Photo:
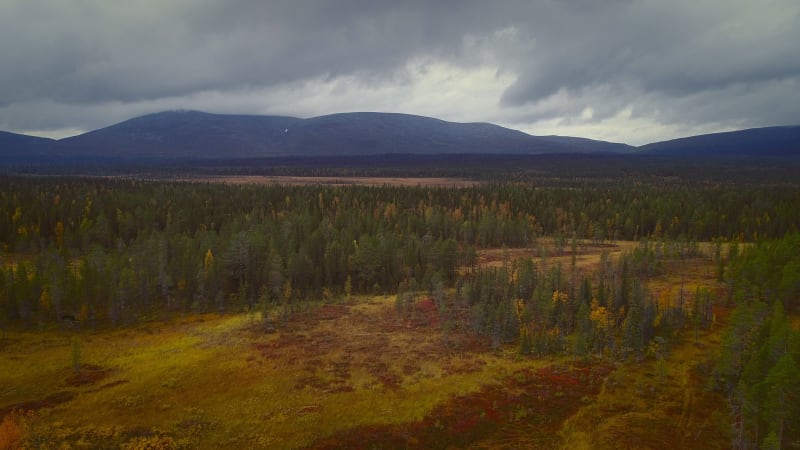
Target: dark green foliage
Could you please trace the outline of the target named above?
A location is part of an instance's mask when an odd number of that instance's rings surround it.
[[[800,306],[800,238],[800,233],[789,233],[780,240],[761,241],[754,246],[745,248],[740,254],[738,248],[732,257],[729,276],[734,286],[734,296],[741,301],[767,300],[771,301],[780,300],[788,310],[793,311]]]
[[[736,432],[734,447],[751,448],[759,444],[764,448],[784,447],[800,438],[800,427],[796,419],[800,414],[800,372],[798,365],[800,331],[792,329],[786,311],[797,311],[800,294],[800,261],[800,233],[791,233],[779,240],[760,242],[741,251],[736,246],[730,251],[731,266],[727,274],[728,282],[737,305],[731,314],[715,372],[718,387],[728,394]]]
[[[679,311],[680,305],[659,307],[638,280],[629,278],[627,274],[641,269],[637,259],[630,254],[622,256],[616,265],[606,262],[610,266],[605,268],[613,282],[610,286],[602,284],[593,292],[589,278],[583,278],[577,290],[563,279],[559,265],[545,273],[530,259],[519,259],[509,266],[497,268],[480,268],[465,277],[466,283],[462,292],[470,308],[469,320],[473,332],[487,337],[493,345],[517,340],[520,354],[557,354],[568,351],[579,357],[606,354],[620,358],[644,359],[651,341],[659,335],[672,335],[682,327],[680,320],[686,313]],[[703,320],[696,324],[704,329],[710,326],[710,320]],[[606,307],[597,298],[612,298]],[[577,292],[577,298],[571,298],[567,292]],[[624,303],[613,299],[626,298]]]
[[[695,238],[780,233],[792,222],[798,192],[780,187],[727,188],[649,184],[634,186],[624,183],[574,182],[567,188],[538,188],[515,185],[489,185],[464,188],[242,186],[101,179],[3,177],[0,195],[0,223],[4,248],[15,255],[27,255],[4,269],[3,309],[9,322],[30,325],[57,321],[60,315],[73,315],[88,323],[120,325],[176,313],[252,309],[263,298],[292,310],[297,301],[321,297],[324,289],[332,296],[354,293],[391,293],[402,281],[414,278],[422,291],[454,286],[462,273],[470,287],[464,291],[474,319],[471,327],[500,343],[518,338],[517,300],[522,300],[522,313],[531,318],[530,345],[563,348],[563,337],[575,333],[581,301],[591,309],[592,298],[608,310],[612,329],[628,331],[591,340],[594,351],[632,352],[636,356],[653,335],[652,324],[658,310],[635,280],[657,275],[665,257],[696,252]],[[476,270],[476,248],[534,246],[536,235],[557,235],[561,247],[577,249],[579,238],[601,243],[604,239],[652,236],[660,238],[643,244],[616,266],[605,257],[595,290],[588,279],[578,282],[574,268],[536,266],[531,259],[511,263],[496,273]],[[662,311],[662,328],[681,327],[688,314],[677,304],[675,311]],[[796,286],[781,280],[779,294],[790,296]],[[553,302],[554,291],[566,294],[564,301]],[[791,275],[794,265],[786,264],[782,272]]]

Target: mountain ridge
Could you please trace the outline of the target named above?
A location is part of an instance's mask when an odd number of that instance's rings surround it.
[[[92,158],[115,160],[218,159],[239,159],[281,157],[362,156],[398,154],[476,154],[499,155],[588,154],[650,155],[689,157],[800,157],[800,126],[768,127],[687,137],[635,147],[624,144],[567,136],[537,136],[486,122],[461,123],[410,114],[378,112],[344,112],[304,119],[288,116],[268,115],[217,114],[191,110],[172,110],[143,115],[79,135],[56,140],[0,131],[0,158],[7,160],[50,157],[62,160]]]
[[[364,112],[339,113],[303,119],[285,116],[214,114],[196,111],[167,111],[138,117],[104,128],[61,140],[58,145],[64,152],[77,155],[177,157],[217,158],[217,151],[224,151],[226,157],[312,156],[335,155],[348,156],[374,154],[526,153],[592,152],[602,150],[613,152],[629,151],[630,147],[620,144],[592,141],[579,145],[546,138],[540,138],[488,123],[460,123],[409,114]]]
[[[53,139],[8,132],[4,131],[0,131],[0,155],[7,159],[22,159],[43,157],[47,156],[48,151],[56,145],[57,141]]]
[[[759,156],[764,157],[800,157],[800,125],[794,126],[783,126],[765,127],[698,135],[647,144],[637,148],[637,152],[666,156],[689,156],[701,149],[705,157],[718,157],[722,156],[733,157]],[[753,149],[757,147],[758,155],[753,155]]]

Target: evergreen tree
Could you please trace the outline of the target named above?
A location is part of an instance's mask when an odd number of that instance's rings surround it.
[[[786,353],[782,356],[767,374],[765,381],[766,386],[765,411],[765,417],[770,426],[770,431],[776,433],[779,443],[784,444],[787,433],[796,439],[799,426],[796,420],[800,413],[800,370],[791,354]]]

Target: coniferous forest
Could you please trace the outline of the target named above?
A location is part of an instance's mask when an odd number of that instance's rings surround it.
[[[512,428],[521,434],[513,445],[613,447],[616,442],[659,448],[661,444],[613,435],[623,428],[653,429],[650,422],[678,421],[687,430],[681,448],[793,448],[800,443],[800,190],[795,182],[762,175],[727,179],[716,171],[701,179],[623,174],[596,177],[582,169],[562,178],[522,175],[453,186],[234,184],[203,177],[173,182],[162,176],[3,175],[0,179],[0,306],[4,383],[15,383],[0,398],[0,441],[35,448],[101,448],[100,441],[127,448],[210,448],[234,441],[260,447],[349,447],[345,434],[357,430],[364,442],[394,448],[495,443]],[[167,378],[149,382],[166,390],[157,400],[135,391],[128,367],[148,373],[134,348],[124,362],[114,360],[111,343],[123,333],[129,339],[166,329],[195,326],[195,321],[235,331],[208,331],[210,340],[244,342],[261,353],[245,361],[276,361],[267,381],[282,380],[310,397],[409,392],[434,378],[465,388],[451,392],[441,387],[439,404],[460,399],[474,408],[498,385],[522,390],[531,383],[567,383],[554,402],[567,410],[543,440],[534,439],[547,413],[536,410],[537,399],[487,402],[472,420],[451,422],[447,407],[410,405],[391,419],[332,422],[325,413],[336,409],[322,399],[265,413],[252,435],[217,419],[213,407],[195,405],[189,396],[198,394],[175,366]],[[305,366],[307,378],[280,372],[287,349],[300,346],[288,364],[325,365],[319,347],[334,355],[356,338],[321,340],[319,327],[331,320],[345,328],[356,312],[388,326],[358,339],[380,341],[388,361],[350,349],[324,374]],[[152,410],[152,423],[169,419],[175,425],[147,428],[146,423],[124,420],[91,427],[60,418],[70,407],[98,407],[89,388],[101,389],[113,412]],[[660,416],[620,414],[604,403],[626,387],[657,405],[677,392],[687,397]],[[49,346],[53,371],[19,370],[29,378],[13,378],[11,368]],[[67,377],[70,388],[56,393],[22,386],[40,377]],[[275,418],[320,430],[302,438],[273,424]],[[451,372],[425,368],[434,361],[462,364]],[[442,424],[461,430],[458,436],[429,432]],[[580,425],[598,425],[603,437],[585,436]],[[420,333],[404,347],[393,341],[404,333]],[[252,396],[269,405],[270,397],[249,384]],[[356,382],[362,368],[377,385]],[[235,364],[224,358],[204,361],[205,366]],[[408,361],[409,348],[422,353],[421,362]],[[670,374],[686,377],[682,385],[670,385]],[[572,400],[570,388],[582,395]]]

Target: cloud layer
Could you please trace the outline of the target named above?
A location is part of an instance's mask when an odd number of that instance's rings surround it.
[[[105,126],[137,115],[167,109],[186,108],[225,113],[285,114],[306,117],[342,111],[398,111],[458,121],[490,121],[535,134],[575,135],[638,144],[685,135],[739,128],[800,123],[800,3],[794,0],[716,0],[512,1],[450,1],[284,0],[145,0],[133,2],[34,0],[10,0],[0,3],[0,130],[60,136]]]

